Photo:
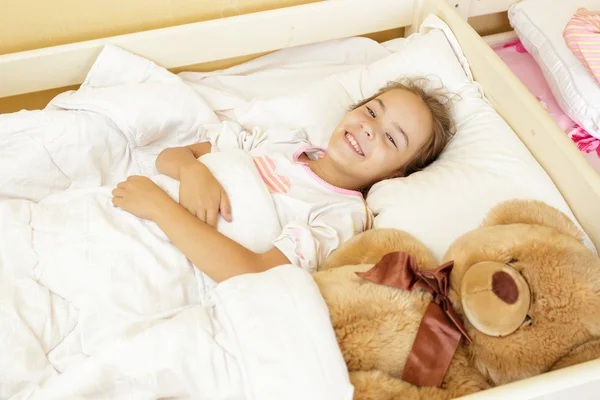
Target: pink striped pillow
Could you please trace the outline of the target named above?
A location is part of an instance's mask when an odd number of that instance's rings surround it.
[[[589,11],[580,7],[569,21],[563,31],[563,36],[568,47],[572,52],[592,74],[600,85],[600,12]]]

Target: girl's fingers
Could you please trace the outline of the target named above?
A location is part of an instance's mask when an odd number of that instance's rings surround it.
[[[124,193],[125,194],[123,189],[117,187],[117,188],[112,191],[112,195],[115,197],[124,197]]]
[[[224,218],[227,222],[232,222],[231,208],[227,195],[223,190],[221,193],[220,211]]]
[[[206,216],[207,218],[206,210],[204,210],[202,209],[198,211],[197,216],[201,221],[206,222]]]
[[[207,216],[206,223],[210,226],[214,228],[216,228],[218,221],[218,210],[214,211],[211,211],[207,212]]]
[[[113,205],[117,207],[121,207],[123,200],[122,198],[118,197],[113,197],[112,200]]]

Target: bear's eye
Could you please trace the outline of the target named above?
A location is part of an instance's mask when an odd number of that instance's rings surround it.
[[[513,264],[519,261],[517,260],[519,259],[513,258],[512,257],[508,263],[509,264]]]
[[[532,318],[528,315],[527,314],[521,326],[522,327],[526,327],[531,325],[532,323]]]

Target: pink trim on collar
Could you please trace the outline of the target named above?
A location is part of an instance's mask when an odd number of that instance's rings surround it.
[[[293,159],[294,163],[299,164],[306,170],[308,174],[312,177],[319,183],[334,192],[345,195],[349,195],[363,197],[361,193],[357,191],[345,189],[332,185],[327,182],[321,178],[311,170],[307,163],[298,160],[301,154],[305,153],[307,151],[319,151],[327,155],[327,150],[316,146],[307,146],[297,150],[293,155]]]
[[[299,162],[298,159],[300,155],[308,151],[317,151],[322,153],[325,155],[327,154],[327,150],[323,148],[316,146],[307,146],[300,148],[295,152],[293,156],[293,160],[295,163],[299,163],[304,164],[303,162]]]

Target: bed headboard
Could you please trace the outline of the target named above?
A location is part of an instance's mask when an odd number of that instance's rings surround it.
[[[0,87],[0,98],[83,83],[86,74],[105,43],[113,43],[131,52],[152,60],[158,64],[169,69],[212,61],[272,51],[284,48],[327,40],[355,36],[407,26],[411,24],[415,0],[329,0],[308,4],[217,19],[118,36],[8,54],[0,56],[0,75],[3,81]],[[255,29],[266,25],[269,29]]]
[[[213,1],[209,6],[189,5],[174,8],[163,0],[151,0],[141,11],[132,6],[121,13],[113,0],[109,0],[100,11],[101,16],[84,16],[83,20],[94,26],[84,27],[84,22],[74,21],[79,5],[65,4],[71,11],[64,16],[50,5],[53,10],[44,26],[35,30],[42,38],[31,36],[7,47],[6,42],[0,44],[0,113],[28,109],[43,108],[48,101],[60,92],[77,88],[105,43],[114,43],[134,53],[153,60],[158,64],[176,72],[184,70],[203,71],[228,67],[278,49],[332,39],[362,35],[385,40],[400,36],[404,28],[413,23],[413,11],[420,0],[290,0],[262,1],[258,7],[252,0],[241,6],[236,2]],[[514,0],[446,0],[464,17],[476,17],[469,20],[486,30],[489,24],[498,25],[498,14],[488,15],[506,10]],[[81,41],[81,38],[98,37],[98,32],[119,32],[180,23],[166,28],[145,30],[140,32]],[[5,32],[9,38],[16,35],[6,29],[17,29],[18,23],[0,25],[0,33]],[[13,17],[20,20],[27,11],[16,6]],[[69,42],[73,43],[35,49],[35,44],[44,45]],[[101,22],[116,19],[111,27],[103,27]],[[44,20],[43,10],[36,10],[37,20]],[[133,14],[140,14],[140,21],[130,21]],[[2,52],[26,49],[6,55]],[[270,28],[263,30],[254,29],[264,25]],[[154,16],[157,12],[166,14],[160,17]],[[500,26],[506,25],[501,16]],[[55,24],[54,31],[47,26]],[[200,19],[201,22],[185,23]],[[266,11],[254,11],[258,8]]]

